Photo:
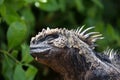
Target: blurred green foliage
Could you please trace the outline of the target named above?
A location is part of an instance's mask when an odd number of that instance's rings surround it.
[[[3,80],[53,80],[51,76],[57,75],[54,73],[53,75],[49,73],[52,73],[51,70],[44,66],[34,61],[32,57],[30,56],[29,51],[29,45],[30,39],[31,37],[36,35],[42,28],[51,27],[49,28],[61,27],[65,27],[69,29],[73,29],[83,25],[84,25],[85,23],[86,27],[92,26],[96,26],[95,31],[99,31],[100,32],[104,35],[105,39],[98,42],[98,46],[97,50],[100,51],[104,50],[108,45],[112,48],[119,49],[120,45],[120,31],[119,33],[120,27],[120,4],[119,6],[120,1],[118,0],[0,0],[0,66],[0,79]]]

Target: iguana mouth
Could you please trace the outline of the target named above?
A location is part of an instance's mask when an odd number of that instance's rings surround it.
[[[34,57],[38,57],[39,58],[43,57],[48,54],[51,49],[52,48],[48,47],[44,46],[45,47],[41,46],[43,47],[30,47],[30,54]]]

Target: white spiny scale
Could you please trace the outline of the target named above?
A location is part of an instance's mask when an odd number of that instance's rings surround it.
[[[85,25],[81,26],[83,27],[78,27],[76,31],[75,32],[79,34],[81,32]]]
[[[108,49],[107,53],[109,57],[111,49]]]
[[[113,59],[114,57],[117,53],[117,51],[115,51],[112,49],[111,48],[111,52],[109,58],[109,59]]]
[[[117,51],[113,51],[115,50],[109,48],[108,46],[107,48],[104,52],[104,54],[108,56],[110,58],[108,59],[113,59],[114,57],[117,53]]]
[[[90,37],[90,35],[99,34],[99,32],[91,32],[84,35],[85,39],[86,38]]]
[[[79,26],[75,31],[77,34],[80,28]]]
[[[47,30],[50,30],[49,26],[48,28],[47,26]]]
[[[114,53],[113,49],[111,49],[109,55],[109,59],[111,59],[115,56],[113,56],[113,51]]]
[[[38,32],[39,35],[41,32]]]
[[[87,42],[87,39],[89,43],[93,44],[93,43],[97,41],[95,40],[101,39],[105,38],[101,36],[103,35],[98,32],[87,32],[90,30],[96,27],[92,26],[94,27],[89,27],[85,29],[83,29],[85,25],[84,25],[80,28],[79,26],[74,32],[76,33],[82,37],[82,38],[86,39]]]
[[[31,40],[32,41],[36,38],[34,37],[32,37]]]
[[[46,30],[43,28],[42,31],[43,32]]]
[[[79,34],[83,35],[89,30],[94,28],[95,27],[90,27],[86,29],[82,32]]]
[[[94,38],[90,41],[92,42],[96,42],[96,40],[105,38],[103,37],[96,37],[98,38]]]
[[[64,32],[66,29],[67,28],[63,28]],[[61,28],[61,30],[62,30],[62,29]]]
[[[79,30],[78,33],[80,33],[85,26],[84,24]]]
[[[110,50],[109,46],[107,50],[106,49],[106,53],[109,57]]]
[[[58,28],[55,29],[58,30]]]
[[[35,39],[35,37],[32,37],[30,43],[32,44]]]
[[[79,34],[79,32],[82,27],[78,27],[76,31],[75,32]]]
[[[79,26],[75,31],[77,34],[80,28]]]
[[[119,52],[118,51],[119,50],[114,51],[114,55],[115,55]]]
[[[103,34],[100,34],[91,36],[93,38],[101,37],[102,35]]]
[[[39,34],[35,36],[37,37],[34,39],[38,40],[40,35]]]
[[[103,53],[106,55],[108,55],[109,46],[108,48],[107,46],[106,51],[105,49]]]

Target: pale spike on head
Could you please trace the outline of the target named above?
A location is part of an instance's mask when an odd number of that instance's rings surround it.
[[[85,26],[84,24],[78,31],[79,34]]]
[[[79,34],[83,35],[89,30],[94,28],[96,27],[90,27],[86,29],[81,33]]]
[[[66,28],[63,28],[63,30],[66,30]]]
[[[38,32],[39,35],[41,32]]]
[[[32,37],[31,40],[32,41],[36,38],[34,37]]]
[[[79,35],[81,35],[79,37],[88,42],[89,45],[90,43],[90,46],[95,47],[94,44],[96,41],[96,40],[105,38],[101,36],[103,35],[98,32],[89,32],[91,29],[96,28],[94,26],[90,27],[87,28],[83,30],[83,29],[85,25],[84,25],[80,28],[79,26],[74,32]]]
[[[104,54],[109,55],[108,52],[109,54],[108,50],[109,52],[109,47],[107,47],[107,48],[104,52]]]
[[[109,59],[112,59],[113,57],[113,49],[111,49],[109,53]]]
[[[75,32],[78,33],[78,32],[80,28],[81,27],[78,27]]]
[[[114,54],[115,56],[118,52],[118,51],[117,49]]]
[[[91,35],[95,34],[99,34],[99,32],[92,32],[85,34],[84,37],[87,38]]]
[[[47,26],[47,30],[50,30],[49,26],[48,28]]]
[[[98,36],[98,39],[101,35],[102,37],[102,34],[100,34],[91,36],[93,38],[97,38]]]
[[[43,27],[42,32],[45,32],[45,29]]]
[[[85,26],[84,24],[78,31],[79,34]]]
[[[108,55],[109,56],[113,55],[112,53],[114,53],[114,55],[117,53],[117,51],[113,51],[115,50],[109,48],[108,46],[107,48],[104,52],[104,54]]]
[[[108,49],[107,54],[107,55],[111,55],[110,54],[111,49]]]
[[[115,50],[109,48],[108,46],[107,48],[104,52],[104,54],[108,56],[110,60],[111,59],[112,60],[115,56],[116,55],[118,50],[117,51],[113,51]]]
[[[96,42],[96,40],[100,39],[104,39],[104,37],[96,37],[98,38],[94,38],[90,41],[92,42]]]
[[[75,32],[79,34],[85,26],[84,24],[82,27],[78,27],[76,31]]]

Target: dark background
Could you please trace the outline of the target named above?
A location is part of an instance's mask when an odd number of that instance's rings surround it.
[[[95,29],[92,31],[97,31],[101,33],[102,33],[105,38],[104,40],[101,40],[97,42],[98,46],[95,50],[101,52],[104,50],[108,47],[112,48],[116,50],[119,50],[120,46],[120,1],[118,0],[0,0],[0,80],[53,80],[53,79],[57,74],[47,67],[34,61],[32,57],[29,54],[29,45],[31,37],[36,35],[38,32],[47,27],[54,28],[59,27],[57,28],[62,28],[64,27],[68,29],[75,29],[80,26],[85,25],[86,27],[95,26]]]

